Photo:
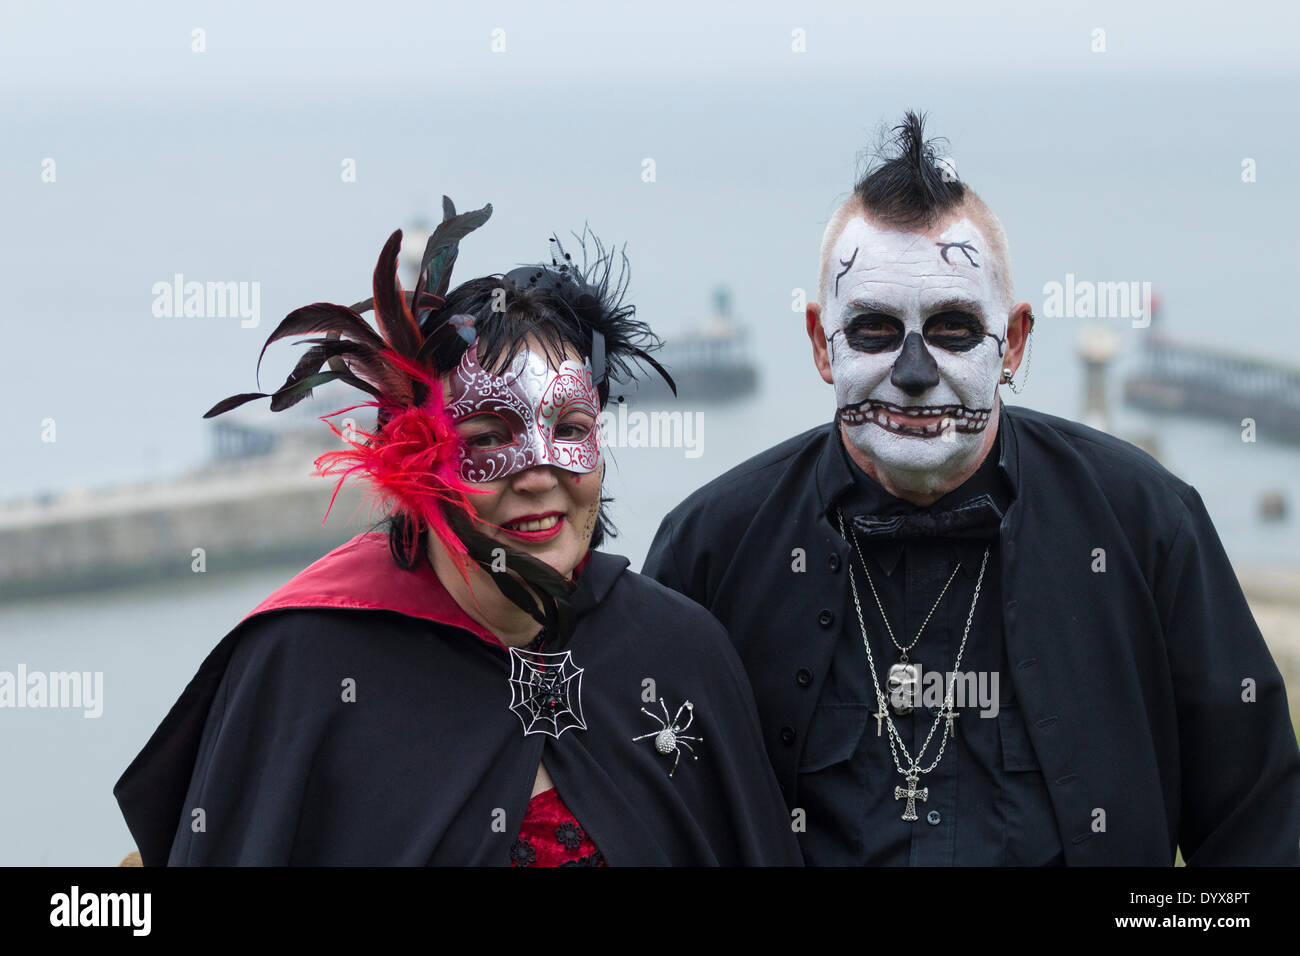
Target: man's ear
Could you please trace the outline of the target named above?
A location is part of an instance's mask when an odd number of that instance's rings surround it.
[[[1007,346],[1002,363],[1003,367],[1012,369],[1013,375],[1018,369],[1022,360],[1030,331],[1034,322],[1030,305],[1026,302],[1020,302],[1011,309],[1007,331]]]
[[[807,332],[811,342],[815,364],[823,380],[828,384],[833,383],[826,339],[820,320],[821,306],[819,302],[811,301],[806,305],[806,322]]]

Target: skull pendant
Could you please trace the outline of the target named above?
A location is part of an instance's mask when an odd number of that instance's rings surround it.
[[[890,667],[887,683],[890,705],[896,715],[909,715],[916,706],[921,676],[921,666],[919,662],[912,661],[907,663],[896,663]]]

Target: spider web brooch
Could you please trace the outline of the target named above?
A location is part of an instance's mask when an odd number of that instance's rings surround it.
[[[510,678],[511,700],[509,709],[518,716],[523,726],[525,736],[540,733],[557,738],[570,729],[586,729],[581,707],[581,680],[584,669],[573,664],[570,651],[543,653],[511,647],[509,651],[511,666]]]

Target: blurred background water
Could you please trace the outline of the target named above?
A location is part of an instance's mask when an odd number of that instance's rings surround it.
[[[436,219],[443,192],[465,209],[493,202],[494,218],[464,244],[455,272],[459,280],[547,257],[547,236],[590,225],[604,241],[626,242],[639,316],[670,337],[703,321],[714,289],[725,286],[749,334],[760,387],[740,402],[702,405],[702,454],[678,448],[616,448],[606,482],[621,535],[608,546],[639,566],[662,515],[695,487],[772,444],[831,418],[834,396],[812,365],[797,289],[814,295],[821,228],[854,183],[858,153],[907,108],[925,109],[962,175],[999,214],[1010,239],[1016,290],[1041,315],[1046,282],[1150,281],[1161,301],[1163,331],[1189,342],[1300,365],[1295,300],[1298,127],[1294,8],[1266,5],[1234,17],[1185,4],[1067,6],[1049,11],[1026,4],[928,4],[924,15],[829,2],[798,12],[782,4],[655,5],[652,9],[499,5],[475,11],[428,4],[142,4],[114,13],[50,4],[8,7],[0,17],[0,255],[10,467],[0,470],[0,499],[112,485],[191,469],[208,455],[212,424],[199,418],[219,397],[252,389],[255,355],[276,322],[299,304],[365,298],[377,252],[392,229]],[[105,713],[0,709],[0,864],[113,864],[133,846],[109,791],[210,649],[259,600],[303,565],[298,564],[0,604],[0,669],[104,671]],[[1140,414],[1119,401],[1118,384],[1149,331],[1111,319],[1120,350],[1110,374],[1113,432],[1154,437],[1166,465],[1201,491],[1234,562],[1298,568],[1296,448],[1266,436],[1245,444],[1239,425]],[[1079,419],[1085,382],[1076,347],[1083,320],[1041,319],[1028,389],[1012,402]],[[244,329],[238,318],[155,318],[152,287],[180,273],[188,280],[260,283],[260,325]],[[298,353],[270,350],[261,383],[278,385]],[[1259,501],[1271,493],[1291,506],[1281,520],[1261,520]],[[1243,159],[1257,161],[1257,181],[1242,182]],[[45,419],[58,423],[55,443],[40,440]],[[1106,52],[1091,52],[1095,28],[1105,29]],[[41,181],[44,160],[55,160],[56,181]],[[316,398],[314,415],[339,406]],[[320,480],[322,514],[332,485]]]

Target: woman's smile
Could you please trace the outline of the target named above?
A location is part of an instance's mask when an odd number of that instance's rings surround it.
[[[549,512],[542,515],[529,515],[503,523],[502,530],[511,535],[525,541],[542,541],[551,539],[562,530],[564,515],[560,512]]]

